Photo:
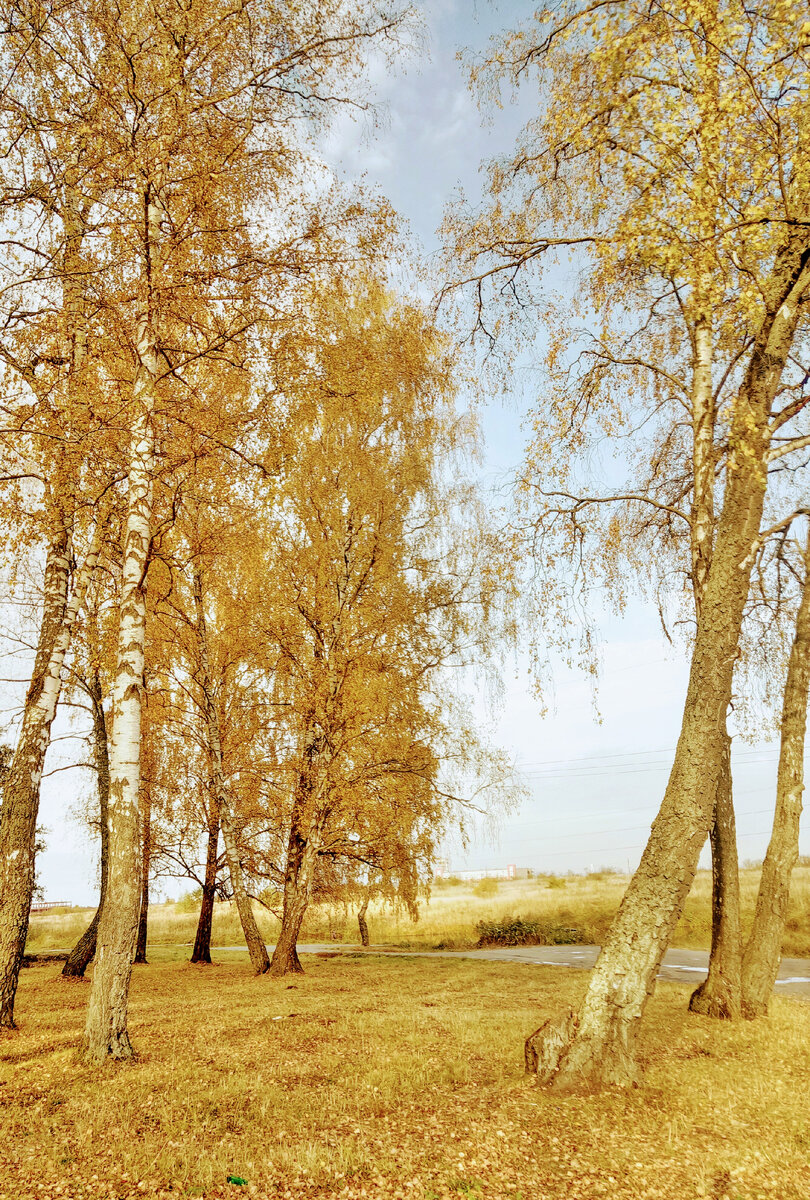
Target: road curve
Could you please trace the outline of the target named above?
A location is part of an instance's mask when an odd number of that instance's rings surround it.
[[[593,945],[568,945],[508,947],[454,951],[399,950],[394,948],[373,946],[364,952],[360,946],[331,943],[298,944],[299,953],[327,954],[360,953],[403,956],[467,958],[491,961],[504,961],[584,969],[592,969],[601,947]],[[666,953],[658,978],[672,981],[696,984],[706,976],[709,956],[707,950],[669,949]],[[774,990],[779,995],[789,995],[810,1001],[810,959],[783,958]],[[218,947],[221,950],[244,950],[243,946]]]

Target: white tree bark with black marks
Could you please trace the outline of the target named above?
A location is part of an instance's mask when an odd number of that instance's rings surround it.
[[[14,1002],[27,933],[35,879],[35,835],[43,767],[61,690],[63,665],[76,619],[81,610],[90,579],[98,561],[104,516],[99,514],[91,547],[70,594],[70,540],[64,528],[55,536],[49,548],[45,576],[45,598],[34,670],[25,702],[22,725],[15,753],[4,784],[2,818],[0,822],[0,1028],[14,1028]]]
[[[146,612],[146,579],[152,532],[154,447],[153,415],[160,372],[157,335],[151,293],[139,318],[128,469],[128,492],[120,589],[116,666],[112,692],[112,712],[110,746],[110,857],[108,891],[98,930],[95,968],[84,1037],[85,1055],[95,1062],[131,1057],[133,1052],[127,1029],[128,998],[141,903],[141,869],[140,766]],[[162,204],[149,186],[144,193],[144,270],[149,287],[161,267]]]
[[[100,679],[97,668],[93,673],[88,685],[88,692],[91,700],[93,717],[93,754],[96,773],[99,810],[100,844],[100,890],[98,906],[89,926],[81,936],[69,955],[62,970],[62,975],[67,978],[82,978],[95,953],[98,926],[106,895],[109,866],[109,821],[108,812],[110,779],[108,745]]]

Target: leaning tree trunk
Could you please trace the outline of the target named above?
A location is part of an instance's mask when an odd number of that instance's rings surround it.
[[[4,780],[2,820],[0,824],[0,1028],[14,1028],[14,1002],[27,934],[35,877],[35,835],[43,767],[61,689],[61,672],[75,620],[83,603],[88,583],[98,559],[102,521],[99,517],[94,539],[69,600],[70,555],[68,534],[64,527],[54,538],[49,547],[45,571],[44,604],[34,668],[25,703],[21,730],[15,753]]]
[[[791,874],[798,857],[800,820],[804,782],[804,750],[810,682],[810,536],[805,551],[805,577],[788,666],[783,703],[776,803],[771,837],[763,865],[753,924],[743,957],[742,980],[743,1015],[749,1019],[765,1014],[778,972],[781,955],[781,944],[790,895]]]
[[[4,781],[2,817],[0,826],[0,1027],[14,1028],[14,1001],[27,932],[35,878],[35,836],[42,770],[61,684],[61,675],[52,671],[54,650],[67,608],[70,573],[69,537],[64,526],[49,544],[44,579],[44,603],[33,673],[26,697],[22,728],[16,750]]]
[[[129,1058],[134,1054],[127,1029],[128,998],[141,903],[141,873],[140,764],[146,610],[146,577],[152,525],[152,472],[154,457],[154,436],[152,425],[159,365],[149,318],[145,317],[139,330],[137,366],[133,398],[136,412],[130,445],[128,498],[121,579],[116,669],[112,697],[112,726],[110,743],[110,867],[107,896],[99,924],[96,961],[84,1037],[85,1054],[93,1062]],[[147,206],[150,229],[155,240],[159,232],[160,211],[152,201]]]
[[[218,846],[220,827],[219,807],[216,798],[212,795],[208,813],[207,846],[206,862],[201,905],[197,929],[190,961],[196,963],[211,964],[210,948],[211,944],[213,914],[216,891],[216,883],[218,868]]]
[[[93,716],[93,752],[97,777],[100,833],[101,837],[100,890],[98,906],[89,926],[79,939],[65,962],[62,972],[63,977],[82,978],[95,953],[98,926],[106,895],[109,866],[109,819],[108,814],[110,781],[108,747],[100,681],[98,671],[94,670],[89,687]]]
[[[726,490],[696,634],[681,731],[665,795],[638,869],[627,890],[593,972],[580,1012],[548,1023],[526,1039],[526,1070],[537,1073],[538,1081],[564,1088],[581,1085],[626,1084],[635,1077],[634,1037],[665,950],[693,880],[699,856],[710,826],[725,753],[726,718],[753,556],[763,510],[769,414],[797,328],[799,306],[810,279],[802,233],[796,231],[777,256],[766,294],[766,316],[756,337],[732,422]]]
[[[357,914],[357,916],[362,948],[368,948],[370,944],[368,925],[366,919],[366,915],[369,904],[369,895],[367,894],[364,898],[361,906]]]
[[[738,1019],[741,1014],[741,928],[739,874],[730,757],[730,739],[726,733],[722,768],[719,780],[710,835],[712,854],[712,927],[711,950],[707,979],[692,993],[688,1008],[698,1014],[721,1019]]]
[[[266,945],[258,927],[250,898],[245,885],[229,804],[223,799],[221,803],[221,826],[232,889],[251,962],[257,974],[263,974],[269,970],[270,962]]]
[[[141,893],[139,918],[134,963],[147,965],[146,953],[148,929],[149,891],[149,875],[151,855],[151,806],[150,799],[147,792],[144,801],[142,844]]]
[[[201,691],[211,775],[211,791],[218,808],[232,889],[252,964],[257,974],[265,974],[270,965],[267,949],[258,927],[244,881],[231,810],[225,786],[221,738],[211,673],[203,595],[202,571],[199,562],[195,562],[193,575],[198,659],[197,680]]]
[[[298,822],[294,816],[288,844],[287,864],[285,873],[282,920],[270,968],[270,975],[277,977],[290,973],[302,973],[303,969],[297,953],[297,943],[311,895],[316,853],[311,837],[304,837]]]

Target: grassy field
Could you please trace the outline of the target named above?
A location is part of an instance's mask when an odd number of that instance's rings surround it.
[[[583,941],[600,943],[618,906],[627,883],[625,875],[602,875],[550,877],[499,883],[494,895],[476,895],[474,884],[435,887],[430,900],[423,902],[420,920],[415,924],[404,914],[398,915],[372,907],[368,918],[372,940],[378,944],[410,948],[467,948],[476,944],[476,922],[518,915],[524,918],[535,916],[545,924],[577,927]],[[672,942],[678,947],[709,948],[711,874],[699,871]],[[32,917],[28,948],[33,951],[71,946],[89,921],[91,910],[75,910],[61,914],[42,914]],[[794,872],[791,905],[783,943],[784,954],[810,957],[810,867],[801,867]],[[197,914],[190,906],[154,905],[150,912],[149,938],[152,945],[190,944],[194,938]],[[359,941],[355,916],[321,905],[310,912],[303,931],[304,940],[354,943]],[[214,912],[213,943],[220,946],[242,944],[242,936],[235,908],[219,903]],[[756,869],[742,871],[743,920],[747,925],[752,917],[760,875]],[[270,913],[256,905],[257,918],[267,940],[274,941],[279,923]]]
[[[278,981],[253,976],[244,953],[222,952],[214,967],[192,967],[179,960],[180,951],[154,951],[149,966],[135,968],[130,1028],[140,1056],[134,1063],[92,1071],[76,1058],[89,986],[61,980],[54,965],[23,971],[18,1000],[19,1030],[0,1041],[0,1200],[176,1200],[179,1196],[223,1200],[245,1195],[261,1200],[371,1200],[375,1198],[507,1200],[806,1200],[810,1193],[810,1111],[805,1100],[810,1057],[810,1005],[778,999],[768,1020],[731,1025],[689,1015],[682,985],[659,984],[645,1020],[639,1050],[646,1074],[639,1088],[563,1098],[523,1083],[522,1040],[545,1018],[578,1001],[586,975],[519,964],[358,956],[308,959],[306,976]]]

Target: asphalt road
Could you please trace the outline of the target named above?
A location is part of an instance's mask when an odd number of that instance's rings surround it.
[[[534,946],[458,951],[437,951],[395,950],[384,947],[370,947],[368,953],[383,953],[401,956],[460,957],[493,961],[506,961],[584,969],[589,969],[594,965],[600,948],[594,945]],[[672,981],[697,984],[707,973],[708,951],[670,948],[666,953],[658,978]],[[780,995],[790,995],[810,1001],[810,959],[783,958],[774,991]],[[329,954],[357,953],[362,947],[331,943],[317,944],[302,944],[298,946],[299,953]],[[229,950],[244,950],[244,947],[220,947]]]

